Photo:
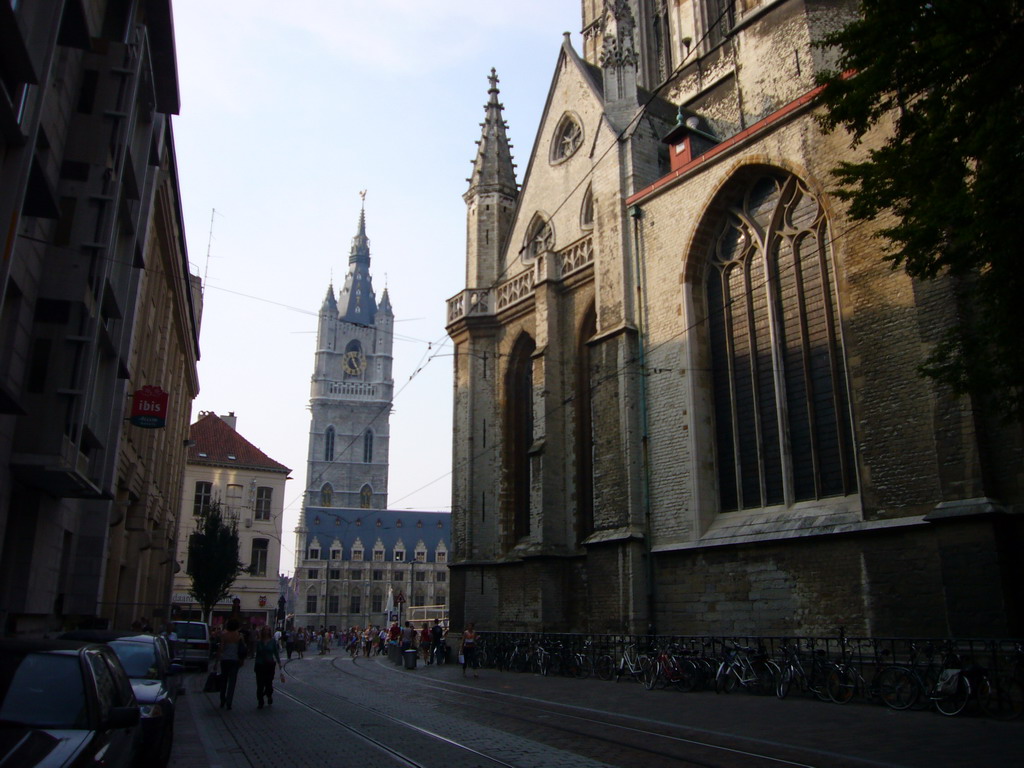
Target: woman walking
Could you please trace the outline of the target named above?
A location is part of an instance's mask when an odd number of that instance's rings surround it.
[[[256,644],[254,668],[256,677],[256,692],[258,705],[261,710],[264,706],[264,697],[268,706],[273,704],[273,684],[276,667],[281,664],[278,644],[272,635],[270,629],[266,624],[260,630],[259,639]]]
[[[235,619],[229,619],[226,624],[225,630],[221,635],[218,651],[217,658],[223,680],[220,687],[220,708],[230,710],[231,708],[236,685],[238,671],[246,655],[246,650],[242,636],[239,631],[239,622]]]
[[[463,675],[465,678],[467,668],[471,667],[473,670],[473,677],[478,678],[477,667],[477,634],[472,622],[467,625],[462,635],[462,640],[460,648],[460,653],[463,659]]]

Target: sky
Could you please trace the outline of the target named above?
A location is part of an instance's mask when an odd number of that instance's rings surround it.
[[[395,313],[394,400],[390,426],[389,509],[451,510],[452,350],[445,331],[445,302],[465,287],[465,205],[463,198],[484,114],[490,68],[496,68],[520,182],[533,142],[565,31],[581,50],[579,0],[436,0],[427,4],[416,0],[174,0],[174,12],[181,109],[173,121],[189,261],[204,283],[199,369],[200,393],[192,405],[192,422],[201,411],[235,412],[239,434],[292,470],[285,494],[281,571],[294,571],[294,536],[306,483],[310,414],[308,408],[318,312],[331,280],[342,286],[359,217],[361,190],[366,190],[365,206],[373,283],[378,300],[386,286]]]

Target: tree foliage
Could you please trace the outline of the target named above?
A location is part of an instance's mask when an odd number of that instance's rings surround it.
[[[838,48],[837,69],[822,74],[824,114],[821,121],[825,129],[846,128],[855,147],[874,126],[892,121],[891,133],[883,146],[869,151],[864,162],[842,162],[834,172],[853,219],[869,220],[891,210],[895,223],[880,230],[886,258],[915,278],[949,277],[957,289],[959,321],[933,350],[922,372],[952,386],[955,392],[980,395],[1009,416],[1024,420],[1024,269],[1022,263],[1024,232],[1024,0],[862,0],[860,18],[826,37],[821,45]]]
[[[239,539],[236,525],[223,518],[220,503],[215,501],[200,512],[198,526],[188,540],[188,560],[192,585],[190,594],[203,608],[204,616],[208,617],[214,605],[227,598],[236,579],[247,567],[239,560]]]

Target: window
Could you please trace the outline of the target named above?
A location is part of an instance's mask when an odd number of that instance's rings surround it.
[[[426,550],[417,550],[415,553],[415,561],[421,563],[426,562]]]
[[[210,506],[212,499],[212,483],[205,481],[197,481],[195,486],[193,512],[194,516],[198,516],[206,510]]]
[[[583,130],[576,117],[570,114],[565,114],[556,128],[553,136],[550,155],[550,160],[553,164],[563,162],[574,154],[582,144],[583,138]]]
[[[350,597],[350,613],[357,614],[361,612],[361,595],[357,594],[352,594]]]
[[[350,579],[354,581],[360,581],[363,577],[363,573],[362,569],[354,569],[350,571]]]
[[[505,543],[509,547],[530,534],[531,503],[530,498],[531,479],[529,451],[533,443],[533,355],[536,343],[526,334],[522,334],[514,345],[506,377],[506,402],[505,415],[510,445],[506,460],[510,483],[511,496],[509,508],[511,540]]]
[[[360,491],[360,508],[367,509],[371,508],[373,492],[369,485],[364,485]]]
[[[363,551],[360,547],[359,549],[353,548],[351,555],[351,559],[354,561],[363,561]]]
[[[729,32],[733,29],[735,21],[735,0],[704,0],[705,33],[707,38],[709,48],[716,47],[724,41]]]
[[[319,569],[315,568],[311,568],[307,570],[307,579],[311,580],[315,580],[319,579]]]
[[[426,572],[422,570],[416,572],[415,577],[415,581],[420,582],[426,582]]]
[[[342,571],[336,568],[332,568],[328,570],[328,575],[330,580],[340,580]]]
[[[447,578],[447,572],[443,570],[435,572],[435,582],[446,582]]]
[[[581,207],[580,218],[580,224],[582,229],[592,229],[594,225],[594,209],[592,187],[588,186],[584,196],[583,203]]]
[[[307,593],[306,600],[306,613],[315,614],[318,612],[318,602],[316,593],[311,590]]]
[[[435,554],[435,561],[438,563],[445,563],[447,559],[447,551],[437,551]]]
[[[363,454],[363,463],[372,463],[373,459],[373,446],[374,436],[372,430],[367,430],[364,435]]]
[[[317,548],[311,548],[309,551],[308,559],[320,559],[320,550]]]
[[[242,506],[243,492],[243,486],[239,484],[228,484],[226,497],[229,510],[237,511],[238,508]]]
[[[324,441],[324,461],[330,462],[334,460],[335,442],[335,430],[333,426],[328,426],[325,432]]]
[[[717,469],[721,511],[762,508],[853,493],[855,484],[849,408],[834,273],[829,246],[829,232],[823,209],[806,187],[794,176],[766,173],[735,193],[714,241],[704,284],[708,321]]]
[[[373,561],[384,561],[384,549],[375,549],[373,552]]]
[[[333,593],[328,596],[328,613],[332,614],[336,614],[340,612],[340,599],[339,594]]]
[[[585,313],[580,326],[576,344],[576,356],[575,399],[573,405],[575,412],[575,437],[576,518],[576,542],[580,544],[594,532],[594,474],[593,470],[594,436],[592,397],[593,382],[598,381],[600,377],[591,353],[590,340],[597,334],[595,305],[591,303]]]
[[[256,488],[255,513],[255,519],[267,521],[271,520],[271,504],[273,488],[271,487],[262,486]]]
[[[320,493],[320,506],[328,507],[332,506],[333,498],[333,488],[330,483],[325,483],[322,487]]]
[[[269,539],[253,539],[252,543],[250,567],[250,574],[254,576],[263,577],[267,575],[269,544]]]
[[[379,592],[375,592],[372,596],[371,610],[375,613],[381,613],[383,610],[383,596]]]
[[[395,581],[405,581],[405,574],[402,570],[394,573],[393,577]]]
[[[414,594],[413,596],[412,605],[416,607],[420,607],[425,605],[425,596],[422,594]]]
[[[330,560],[340,560],[342,555],[341,549],[330,549]]]
[[[394,562],[403,562],[405,554],[404,550],[400,550],[396,549],[394,552]]]
[[[383,574],[384,574],[383,570],[379,569],[374,569],[372,572],[372,580],[377,581],[382,581],[384,577]]]
[[[532,260],[542,253],[554,249],[554,235],[550,222],[538,213],[534,217],[528,229],[524,247],[524,258]]]

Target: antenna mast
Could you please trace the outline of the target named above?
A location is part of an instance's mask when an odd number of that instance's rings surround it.
[[[202,290],[204,294],[207,283],[208,271],[210,257],[212,240],[212,236],[215,212],[215,208],[211,208],[211,217],[209,229],[207,252],[206,253],[206,262],[204,270],[204,274],[202,284]]]

